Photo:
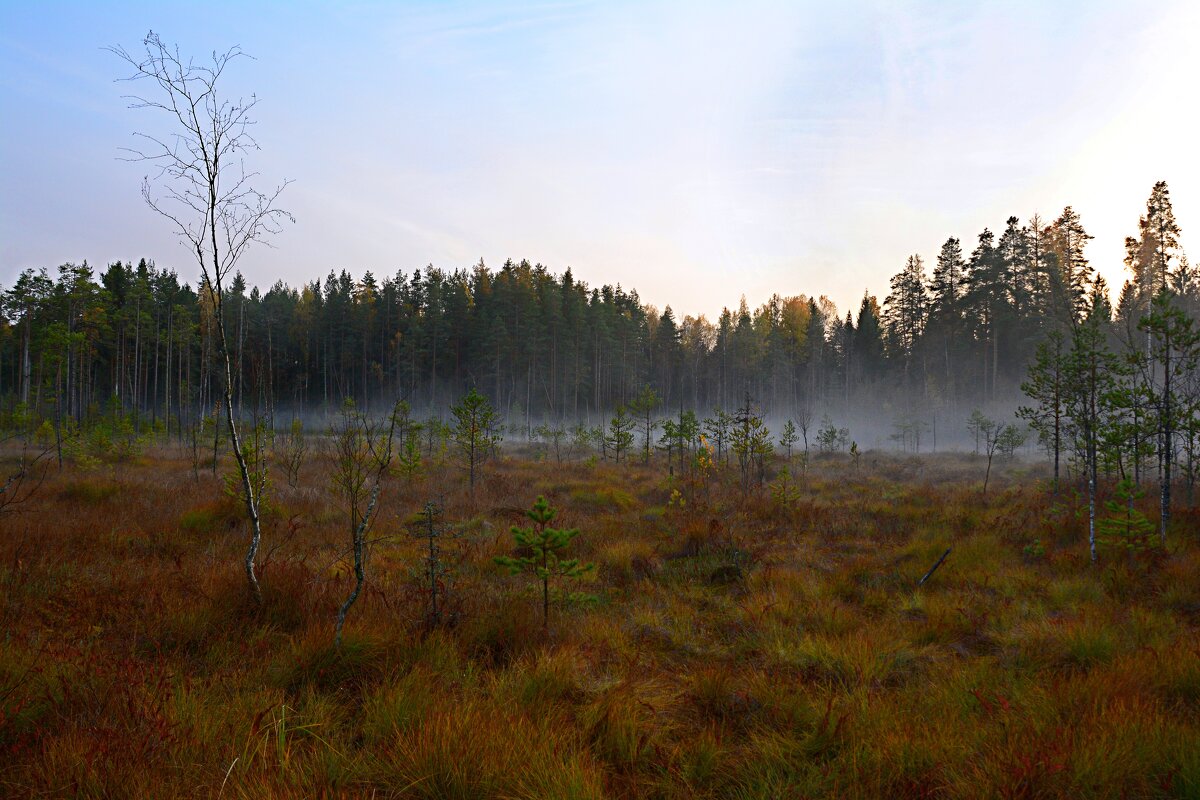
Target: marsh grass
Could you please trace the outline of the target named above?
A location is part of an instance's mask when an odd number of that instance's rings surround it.
[[[261,606],[248,602],[238,569],[247,529],[215,480],[170,451],[152,451],[98,471],[68,467],[48,480],[34,509],[0,524],[0,794],[15,797],[764,798],[1095,798],[1200,797],[1200,549],[1192,515],[1181,512],[1167,552],[1148,559],[1111,556],[1090,567],[1078,515],[1053,501],[1034,480],[1002,471],[984,504],[970,457],[893,458],[868,452],[855,471],[836,458],[814,460],[786,508],[740,491],[733,476],[715,476],[691,504],[679,504],[660,469],[506,458],[493,465],[472,496],[454,467],[431,464],[413,479],[390,478],[372,547],[370,581],[340,651],[332,643],[333,614],[351,579],[340,529],[327,494],[329,464],[317,453],[303,465],[297,487],[279,486],[264,539]],[[534,595],[491,563],[513,550],[508,528],[539,492],[560,509],[560,523],[583,530],[572,546],[599,569],[584,588],[597,602],[566,604],[542,631]],[[426,625],[425,598],[413,571],[422,551],[405,524],[430,496],[440,496],[459,536],[446,544],[454,615],[439,629]],[[925,587],[915,583],[947,546],[953,553]],[[1036,539],[1045,551],[1030,559],[1025,548]]]

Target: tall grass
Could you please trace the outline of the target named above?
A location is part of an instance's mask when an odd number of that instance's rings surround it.
[[[732,476],[715,476],[681,505],[662,469],[501,460],[471,495],[457,469],[433,463],[414,479],[390,478],[370,554],[370,581],[340,651],[332,648],[333,614],[351,579],[324,456],[308,459],[294,488],[278,480],[264,534],[261,607],[249,601],[238,567],[247,529],[211,474],[193,475],[190,461],[163,450],[94,473],[67,468],[47,481],[30,512],[0,520],[0,797],[782,798],[1200,798],[1200,533],[1185,526],[1173,530],[1171,551],[1154,563],[1114,557],[1090,567],[1077,518],[1055,506],[1034,481],[1001,473],[996,492],[982,504],[972,463],[953,457],[891,459],[874,453],[855,471],[833,458],[811,466],[787,507],[741,492]],[[512,553],[508,528],[539,492],[560,509],[560,524],[583,529],[574,546],[599,569],[584,589],[593,601],[566,603],[543,632],[528,585],[499,573],[492,558]],[[430,630],[419,566],[422,550],[405,523],[430,497],[440,497],[457,536],[445,538],[446,624]],[[948,546],[953,554],[924,587],[915,582]]]

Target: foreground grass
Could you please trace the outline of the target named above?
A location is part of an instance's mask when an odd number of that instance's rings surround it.
[[[1087,563],[1082,522],[1070,502],[1056,503],[1031,478],[1009,473],[984,501],[970,460],[866,457],[858,469],[839,462],[817,465],[783,506],[766,493],[746,500],[726,478],[691,487],[672,484],[659,467],[539,463],[512,458],[494,466],[473,498],[450,466],[414,480],[391,479],[371,555],[369,591],[351,613],[342,651],[332,649],[332,618],[350,583],[345,523],[329,499],[327,465],[313,458],[298,489],[277,485],[264,541],[263,606],[250,605],[239,570],[246,528],[218,481],[165,451],[147,460],[85,473],[68,469],[46,481],[33,508],[0,522],[0,795],[101,797],[726,798],[854,797],[873,798],[1200,797],[1200,555],[1195,512],[1182,511],[1170,553],[1151,564],[1110,553],[1098,568]],[[544,633],[533,587],[496,569],[492,558],[512,552],[508,528],[539,492],[560,509],[559,522],[583,529],[572,548],[599,568],[583,589],[594,601],[557,608]],[[440,495],[459,536],[444,546],[453,565],[448,624],[430,631],[418,569],[421,549],[404,524],[426,499]],[[947,546],[954,552],[924,588],[915,583]]]

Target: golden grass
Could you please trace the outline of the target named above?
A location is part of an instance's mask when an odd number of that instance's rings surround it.
[[[858,469],[830,458],[794,475],[800,496],[781,507],[764,494],[745,498],[731,475],[696,486],[668,478],[658,466],[561,464],[506,458],[492,465],[473,495],[452,465],[434,466],[412,482],[392,477],[372,540],[368,589],[352,611],[341,651],[332,642],[334,611],[349,589],[348,533],[328,490],[328,463],[310,458],[298,487],[275,484],[260,562],[264,603],[251,604],[239,570],[246,528],[219,478],[192,475],[190,460],[166,449],[138,461],[53,474],[27,512],[0,519],[0,797],[770,798],[1200,798],[1200,550],[1194,512],[1182,511],[1168,554],[1155,562],[1087,562],[1081,518],[1058,507],[1033,480],[1002,471],[985,502],[971,457],[898,458],[867,453]],[[572,550],[599,568],[579,589],[592,599],[558,603],[544,632],[534,586],[498,570],[491,559],[513,552],[508,529],[539,492],[559,508],[558,524],[583,530]],[[419,575],[424,544],[406,526],[424,501],[441,497],[455,536],[441,542],[449,572],[443,626],[427,625],[428,592]],[[915,583],[947,546],[953,554],[924,588]],[[1036,537],[1045,554],[1025,551]]]

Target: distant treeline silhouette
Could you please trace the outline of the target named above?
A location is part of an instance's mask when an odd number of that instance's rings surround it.
[[[768,415],[783,416],[798,408],[824,413],[923,414],[946,408],[964,416],[974,406],[1015,399],[1036,349],[1051,331],[1067,332],[1095,313],[1113,329],[1135,330],[1156,292],[1167,287],[1189,316],[1196,318],[1200,289],[1180,246],[1165,182],[1155,185],[1137,236],[1127,240],[1129,279],[1111,307],[1107,288],[1084,254],[1090,236],[1070,206],[1053,221],[1008,219],[998,236],[985,229],[969,247],[949,237],[929,270],[920,255],[909,255],[882,301],[865,293],[857,311],[842,315],[826,297],[775,295],[757,308],[725,309],[716,321],[658,310],[621,286],[590,287],[573,276],[524,261],[446,271],[432,266],[380,279],[369,271],[357,279],[344,270],[296,288],[278,282],[265,291],[249,287],[240,275],[226,286],[225,311],[233,362],[234,398],[241,413],[336,409],[344,396],[381,408],[404,396],[416,408],[442,409],[472,386],[489,397],[500,412],[513,420],[592,418],[631,401],[646,384],[656,389],[665,409],[735,407],[748,390]],[[136,416],[136,425],[177,424],[212,411],[220,394],[213,317],[202,296],[172,272],[144,259],[137,264],[116,262],[98,271],[85,264],[25,270],[4,294],[0,330],[0,396],[5,411],[84,424],[117,408]]]

